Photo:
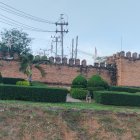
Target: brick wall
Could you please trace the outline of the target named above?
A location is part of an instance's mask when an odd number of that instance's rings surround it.
[[[117,71],[117,76],[118,80],[117,81],[117,85],[126,86],[140,86],[140,61],[139,59],[135,60],[126,58],[120,58],[116,60],[117,69],[118,73]]]
[[[44,77],[42,78],[38,70],[37,69],[33,69],[33,80],[45,82],[49,83],[64,84],[71,84],[72,80],[78,75],[81,73],[88,79],[89,78],[94,74],[99,74],[106,80],[110,83],[111,83],[110,76],[108,70],[105,68],[101,68],[89,67],[67,66],[57,65],[53,64],[55,65],[42,65],[42,66],[47,74],[46,77]],[[2,74],[5,77],[11,77],[28,78],[23,73],[19,72],[19,62],[13,61],[7,62],[9,61],[2,61],[3,67],[0,67]]]

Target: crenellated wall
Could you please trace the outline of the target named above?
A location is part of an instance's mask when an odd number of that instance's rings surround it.
[[[127,52],[127,54],[123,51],[112,56],[107,58],[106,62],[98,63],[93,64],[95,65],[87,65],[86,59],[81,61],[79,59],[73,60],[75,59],[71,59],[63,58],[62,61],[60,57],[53,58],[55,57],[50,57],[49,59],[51,63],[52,64],[42,64],[42,66],[47,74],[46,77],[42,78],[38,70],[34,69],[33,70],[33,80],[40,81],[52,84],[63,85],[70,85],[72,81],[76,76],[80,74],[84,75],[87,79],[91,77],[91,76],[95,74],[99,74],[106,80],[111,84],[115,84],[121,86],[140,86],[140,54],[136,53]],[[3,76],[8,77],[19,77],[26,78],[26,76],[20,72],[19,71],[19,67],[18,56],[14,54],[14,59],[12,60],[7,57],[5,60],[1,60],[3,67],[0,67]]]
[[[87,66],[86,64],[86,60],[83,60],[81,64],[80,65],[80,60],[78,59],[75,61],[74,61],[70,59],[69,60],[67,64],[65,60],[63,65],[60,61],[60,59],[55,59],[56,60],[52,62],[54,63],[48,64],[43,64],[41,65],[45,71],[46,73],[46,77],[42,78],[38,70],[33,68],[33,80],[40,81],[52,84],[65,85],[70,85],[72,81],[75,77],[81,73],[82,74],[88,79],[89,78],[94,74],[99,74],[106,80],[110,83],[111,83],[110,73],[106,67],[92,66]],[[12,60],[8,61],[3,60],[1,61],[3,66],[1,67],[0,68],[3,76],[6,77],[15,77],[26,78],[26,77],[23,73],[19,72],[19,62],[17,61]],[[51,59],[50,57],[49,59]],[[57,61],[59,60],[59,62]]]
[[[113,55],[113,56],[108,58],[107,63],[110,64],[116,64],[117,72],[117,85],[122,86],[140,86],[140,54],[136,53],[137,52],[133,53],[129,52],[125,53],[124,51],[118,53]]]

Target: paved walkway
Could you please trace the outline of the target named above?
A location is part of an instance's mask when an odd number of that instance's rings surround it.
[[[67,97],[66,102],[83,102],[81,100],[72,98],[68,93]]]

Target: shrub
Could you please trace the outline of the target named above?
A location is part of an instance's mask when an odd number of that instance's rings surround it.
[[[88,80],[87,85],[87,87],[93,88],[94,87],[104,87],[106,89],[110,88],[109,87],[108,83],[104,80],[98,75],[94,75]]]
[[[72,88],[70,92],[70,94],[73,98],[78,99],[85,99],[88,92],[87,90],[80,88]]]
[[[86,88],[87,86],[87,82],[86,78],[81,75],[78,75],[72,82],[72,88]]]
[[[9,84],[16,85],[16,82],[19,81],[24,81],[24,79],[20,78],[13,78],[7,77],[3,77],[3,83],[5,84]]]
[[[95,90],[96,91],[106,90],[105,89],[104,87],[88,87],[89,88],[87,88],[89,92],[90,90],[91,97],[94,99]]]
[[[134,88],[130,87],[116,86],[112,86],[108,89],[111,91],[115,91],[126,92],[133,93],[140,92],[140,88]]]
[[[96,91],[95,95],[94,96],[95,101],[98,103],[109,105],[125,106],[140,106],[140,92],[138,95],[137,93],[135,94],[125,92],[121,92],[105,91]]]
[[[0,74],[0,83],[4,83],[3,82],[1,71]]]
[[[18,81],[17,80],[16,85],[26,86],[30,86],[30,82],[28,81]]]
[[[41,87],[25,86],[9,85],[0,85],[0,99],[3,100],[19,100],[30,101],[47,102],[64,102],[66,101],[67,91],[68,93],[67,89],[59,88],[51,88]]]

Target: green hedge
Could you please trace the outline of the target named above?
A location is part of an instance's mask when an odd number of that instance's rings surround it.
[[[108,83],[99,75],[94,75],[88,80],[87,85],[87,87],[104,87],[106,89],[110,88],[109,87]]]
[[[47,84],[43,83],[39,81],[32,81],[31,84],[31,86],[40,86],[43,87],[41,86],[45,87],[43,86],[47,87]]]
[[[132,94],[134,93],[121,92],[105,91],[96,91],[94,95],[94,98],[97,103],[99,103],[109,105],[125,106],[140,106],[140,93]]]
[[[20,78],[15,78],[3,77],[2,80],[4,84],[9,84],[16,85],[16,82],[20,81],[24,81],[24,79]]]
[[[66,101],[66,97],[68,92],[67,89],[55,88],[36,87],[28,86],[24,86],[8,85],[0,85],[0,99],[3,100],[19,100],[30,101],[47,102],[64,102]]]
[[[103,87],[88,87],[88,89],[87,87],[88,91],[90,91],[91,96],[94,100],[94,98],[95,91],[101,91],[106,89]]]
[[[87,90],[80,88],[82,89],[78,88],[71,88],[70,93],[71,97],[72,97],[76,99],[86,99],[86,96],[88,92],[88,90]]]
[[[81,75],[79,75],[75,78],[74,79],[72,82],[72,86],[70,87],[75,88],[86,88],[87,86],[87,81],[85,77],[80,74]]]
[[[0,83],[3,83],[1,71],[0,74]]]
[[[16,85],[23,86],[30,86],[30,82],[28,81],[18,81],[17,80]]]
[[[86,88],[82,86],[84,85],[71,85],[71,88]]]
[[[133,93],[140,92],[140,88],[134,88],[130,87],[116,86],[112,86],[108,89],[111,91],[115,91],[126,92]]]

